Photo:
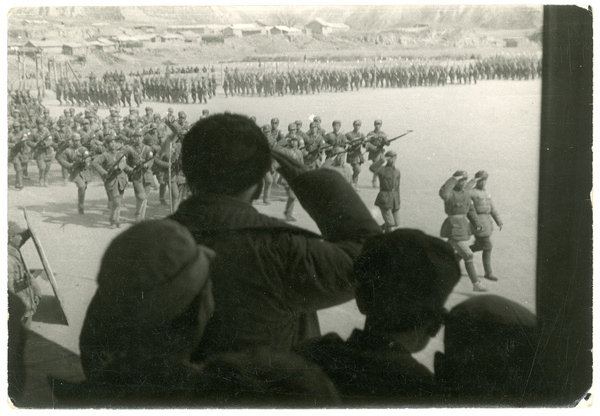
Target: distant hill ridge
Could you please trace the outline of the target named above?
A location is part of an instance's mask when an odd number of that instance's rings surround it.
[[[356,30],[369,32],[425,25],[444,27],[480,28],[493,30],[538,29],[543,24],[542,6],[506,5],[466,5],[378,6],[374,5],[362,6],[352,6],[132,6],[122,7],[114,6],[92,7],[79,6],[18,8],[11,11],[11,18],[53,18],[57,17],[87,19],[99,21],[118,21],[131,23],[140,22],[163,24],[175,23],[182,24],[224,24],[245,23],[259,20],[269,25],[284,25],[301,27],[317,17],[336,23],[344,23]]]

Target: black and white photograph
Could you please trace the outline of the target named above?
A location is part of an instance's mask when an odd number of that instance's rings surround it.
[[[526,4],[211,4],[204,2],[174,5],[146,3],[12,4],[6,6],[6,189],[7,254],[6,399],[7,409],[391,409],[590,407],[592,402],[592,6]]]

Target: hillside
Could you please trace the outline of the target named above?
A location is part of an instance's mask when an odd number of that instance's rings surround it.
[[[259,20],[269,25],[281,24],[300,27],[317,17],[336,23],[344,23],[356,30],[373,31],[411,27],[415,25],[455,26],[475,28],[514,30],[515,29],[535,29],[542,25],[542,6],[496,5],[427,5],[417,6],[398,5],[376,6],[372,5],[362,6],[353,6],[141,6],[119,7],[115,6],[97,7],[74,6],[68,7],[40,7],[16,8],[11,11],[9,20],[23,18],[66,19],[75,18],[93,21],[164,23],[193,24],[222,24],[245,23]]]

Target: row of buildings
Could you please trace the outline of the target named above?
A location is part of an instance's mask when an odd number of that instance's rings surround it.
[[[286,36],[290,38],[301,35],[316,35],[326,36],[336,32],[350,30],[347,25],[339,23],[330,23],[318,18],[305,25],[302,29],[280,25],[270,26],[258,21],[254,23],[225,25],[188,25],[172,26],[162,31],[157,27],[150,25],[141,25],[133,28],[142,34],[98,37],[93,40],[84,41],[44,40],[30,40],[25,43],[8,41],[8,53],[32,53],[38,51],[52,54],[81,55],[97,52],[115,52],[124,48],[140,48],[149,43],[184,42],[203,42],[207,43],[224,42],[226,38],[262,35]]]

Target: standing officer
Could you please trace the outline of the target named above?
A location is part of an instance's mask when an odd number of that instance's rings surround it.
[[[299,143],[298,136],[292,134],[287,141],[286,139],[285,145],[277,148],[280,150],[291,158],[302,164],[303,164],[303,156],[302,151],[298,148]],[[287,195],[286,207],[284,213],[285,221],[290,222],[295,222],[296,220],[292,214],[296,199],[296,195],[287,181],[282,177],[279,182],[285,187]]]
[[[128,182],[127,174],[131,172],[132,168],[127,163],[126,159],[128,158],[136,165],[139,161],[139,156],[131,148],[124,146],[118,138],[110,136],[106,139],[108,150],[99,156],[92,162],[92,166],[100,175],[105,185],[105,187],[110,204],[110,215],[109,219],[111,228],[120,228],[120,212],[122,201],[122,197],[127,186]]]
[[[376,173],[380,184],[380,189],[374,204],[380,208],[384,222],[384,232],[388,233],[393,231],[399,227],[400,192],[399,193],[401,175],[399,170],[395,168],[395,164],[397,157],[396,152],[389,150],[385,153],[386,165],[379,168]]]
[[[492,246],[491,237],[493,230],[493,220],[501,231],[503,227],[503,225],[498,212],[495,208],[492,202],[491,195],[486,191],[485,187],[487,183],[488,173],[484,170],[480,170],[475,174],[476,183],[475,188],[471,189],[470,195],[481,226],[480,231],[472,227],[473,233],[475,237],[475,243],[469,247],[473,252],[482,251],[482,259],[484,270],[484,278],[492,281],[496,281],[499,279],[492,274],[491,258]]]
[[[367,158],[373,162],[369,169],[373,172],[372,184],[375,189],[377,186],[377,176],[376,172],[380,166],[381,166],[385,163],[384,156],[384,147],[390,145],[385,132],[381,131],[382,120],[378,119],[374,121],[374,130],[367,134],[367,140],[366,149],[369,154]]]
[[[364,134],[360,130],[362,124],[360,120],[355,120],[353,123],[353,131],[346,133],[346,138],[348,142],[347,157],[347,163],[349,163],[352,168],[352,185],[356,190],[358,187],[358,180],[361,170],[361,165],[365,162],[362,153],[365,144],[364,142],[366,138]]]
[[[475,270],[473,262],[473,253],[469,246],[469,242],[471,234],[471,229],[470,222],[474,224],[475,229],[478,231],[482,229],[471,200],[470,192],[474,185],[475,180],[467,181],[468,177],[466,171],[459,170],[443,184],[439,192],[440,197],[444,200],[445,211],[448,216],[441,227],[440,236],[447,239],[458,254],[464,260],[466,270],[473,285],[473,291],[486,293],[487,289],[480,281]]]
[[[77,186],[78,200],[78,214],[84,214],[84,205],[87,186],[88,183],[91,179],[89,168],[90,162],[90,153],[87,148],[81,145],[81,138],[79,134],[75,133],[71,139],[72,145],[60,154],[57,160],[62,167],[69,170],[70,174],[69,178]]]

